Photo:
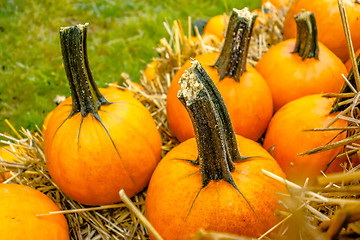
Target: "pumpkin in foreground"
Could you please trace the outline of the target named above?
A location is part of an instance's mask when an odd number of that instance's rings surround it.
[[[272,46],[268,52],[266,52],[258,62],[256,68],[266,81],[272,93],[274,108],[275,111],[279,110],[285,104],[300,97],[312,94],[318,94],[324,92],[330,93],[339,92],[344,82],[342,75],[347,73],[346,67],[340,59],[324,45],[318,41],[318,37],[315,18],[312,12],[304,11],[294,17],[297,24],[297,38],[284,41]]]
[[[44,137],[44,146],[46,162],[50,175],[63,192],[71,198],[86,205],[101,205],[114,203],[120,201],[119,193],[120,189],[124,189],[128,195],[132,196],[144,189],[147,185],[151,175],[161,157],[161,138],[151,114],[130,92],[112,88],[98,89],[92,77],[88,62],[86,48],[87,24],[64,28],[60,29],[61,44],[65,70],[68,78],[72,96],[63,102],[52,112],[48,120]]]
[[[219,90],[223,98],[228,109],[235,133],[255,141],[259,139],[264,132],[273,114],[273,106],[271,93],[267,84],[261,75],[252,67],[246,63],[247,54],[250,42],[251,35],[256,15],[251,13],[246,8],[241,10],[234,9],[231,16],[226,38],[221,53],[210,53],[202,54],[196,57],[214,82]],[[194,137],[194,132],[190,118],[185,109],[177,97],[180,86],[178,83],[180,78],[185,71],[191,64],[190,59],[180,68],[174,76],[167,93],[167,100],[166,107],[169,126],[174,136],[181,142]]]
[[[285,186],[281,183],[267,177],[262,172],[262,168],[284,178],[284,174],[275,160],[258,143],[240,136],[236,136],[232,128],[231,122],[224,103],[219,92],[200,64],[195,60],[180,80],[182,88],[179,92],[179,97],[186,107],[193,122],[196,136],[184,142],[175,147],[161,160],[152,177],[149,185],[145,202],[146,217],[164,239],[168,240],[179,239],[191,239],[190,235],[195,233],[201,228],[206,230],[224,232],[253,237],[257,237],[272,227],[280,220],[274,213],[279,207],[279,192],[286,192]]]
[[[0,183],[0,239],[5,240],[50,240],[68,240],[69,236],[68,225],[64,215],[60,214],[41,216],[35,216],[39,214],[46,214],[53,211],[59,211],[59,209],[55,203],[43,193],[27,186],[14,184],[8,184]]]
[[[265,137],[264,144],[264,148],[267,149],[274,147],[273,156],[278,162],[289,180],[302,185],[307,177],[312,184],[315,181],[317,176],[320,176],[322,170],[326,173],[343,170],[339,164],[345,160],[336,158],[336,156],[343,149],[339,147],[322,152],[309,155],[297,155],[305,151],[344,139],[346,136],[346,132],[341,130],[323,131],[305,131],[317,128],[325,128],[333,119],[338,113],[329,114],[333,108],[333,99],[325,98],[318,94],[303,97],[295,100],[283,106],[273,117],[268,127]],[[330,128],[339,128],[347,126],[347,120],[338,119]]]

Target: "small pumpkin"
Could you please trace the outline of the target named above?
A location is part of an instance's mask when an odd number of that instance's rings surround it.
[[[300,13],[304,9],[313,12],[317,20],[317,25],[319,40],[340,58],[344,63],[349,57],[348,49],[341,19],[337,0],[318,0],[314,1],[304,0],[294,0],[287,13],[284,23],[283,33],[285,39],[295,38],[297,33],[296,26],[293,16]],[[356,0],[344,0],[342,2],[346,10],[354,49],[360,48],[360,31],[357,30],[360,23],[360,3]]]
[[[196,58],[202,65],[216,85],[220,92],[226,104],[236,133],[252,140],[258,140],[264,132],[273,113],[272,99],[270,90],[262,76],[252,67],[246,63],[247,52],[254,22],[256,15],[251,13],[246,9],[240,10],[234,9],[230,20],[226,38],[221,53],[208,53],[196,56]],[[166,107],[169,126],[174,136],[181,142],[194,137],[194,132],[190,118],[186,110],[178,99],[177,94],[181,86],[178,83],[181,76],[191,64],[190,59],[177,71],[173,78],[167,93],[167,102]]]
[[[43,193],[30,187],[22,185],[0,183],[0,239],[23,240],[21,239],[34,240],[47,240],[51,239],[56,240],[69,240],[69,234],[68,225],[64,215],[60,214],[43,216],[35,216],[39,214],[46,214],[53,211],[59,211],[59,209],[55,203]]]
[[[319,128],[325,128],[333,119],[337,113],[330,113],[333,107],[333,99],[324,98],[319,94],[314,94],[297,99],[288,103],[275,113],[267,129],[263,145],[265,149],[269,149],[274,146],[273,155],[285,173],[288,179],[302,185],[307,177],[310,179],[310,183],[314,183],[316,177],[321,175],[321,170],[327,173],[341,170],[338,165],[343,161],[335,157],[343,149],[340,147],[314,154],[308,155],[297,155],[303,152],[314,148],[323,146],[329,143],[344,139],[346,136],[346,132],[337,130],[327,131],[304,131]],[[347,126],[347,120],[338,119],[331,127],[335,128]]]
[[[212,35],[216,36],[221,42],[225,37],[226,29],[230,18],[231,17],[226,14],[225,13],[223,14],[217,15],[210,18],[204,27],[203,31],[203,35]]]
[[[276,162],[266,150],[261,147],[258,143],[235,134],[224,103],[219,92],[212,81],[198,61],[194,60],[190,69],[185,72],[181,79],[181,89],[178,95],[191,117],[195,131],[195,137],[181,143],[170,151],[159,163],[150,181],[145,202],[146,217],[163,238],[167,240],[184,239],[191,239],[190,235],[196,233],[200,228],[210,231],[226,232],[243,236],[257,237],[276,224],[281,219],[274,215],[275,210],[280,208],[278,192],[286,192],[285,186],[281,183],[267,177],[262,172],[262,168],[284,178],[284,174]]]
[[[288,102],[306,95],[322,93],[323,92],[339,92],[344,82],[342,75],[347,73],[345,66],[340,59],[318,40],[316,24],[314,15],[310,12],[303,11],[302,13],[294,16],[298,27],[298,33],[296,39],[289,39],[272,46],[268,52],[266,52],[258,62],[256,66],[257,71],[262,74],[268,85],[272,93],[275,112]]]
[[[128,195],[132,196],[144,189],[147,185],[151,175],[161,156],[161,138],[150,112],[128,91],[115,90],[110,88],[98,89],[93,79],[88,61],[86,45],[87,33],[87,24],[61,28],[60,34],[64,65],[71,91],[71,97],[62,102],[53,112],[48,122],[44,136],[44,150],[47,166],[50,174],[54,181],[66,195],[75,200],[86,205],[99,205],[115,203],[121,200],[118,193],[123,188]]]
[[[15,152],[8,146],[3,146],[5,147],[0,147],[0,163],[4,160],[5,161],[9,162],[13,162],[16,161],[16,157],[12,154],[11,153],[11,152]],[[12,176],[10,172],[5,170],[0,164],[0,184],[1,183],[6,180]]]

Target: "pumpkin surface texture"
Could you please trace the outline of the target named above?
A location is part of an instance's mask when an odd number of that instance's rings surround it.
[[[195,57],[201,64],[214,82],[219,90],[223,98],[228,109],[235,133],[257,141],[264,132],[273,113],[273,104],[270,89],[261,75],[252,67],[246,64],[246,60],[249,43],[256,15],[251,13],[246,9],[241,10],[234,10],[231,16],[226,38],[221,53],[210,53],[199,55]],[[177,72],[174,76],[167,93],[167,102],[166,106],[169,126],[174,136],[181,142],[194,137],[194,132],[190,118],[186,110],[177,97],[180,86],[178,82],[185,70],[190,67],[191,63],[189,59]]]
[[[161,138],[154,121],[149,112],[129,91],[122,91],[114,88],[98,89],[92,77],[88,62],[86,51],[87,25],[78,25],[73,27],[61,28],[60,33],[62,50],[65,68],[71,91],[71,97],[62,102],[52,113],[47,125],[44,137],[44,143],[46,163],[50,174],[56,183],[69,197],[86,205],[99,205],[115,203],[121,200],[118,193],[123,188],[130,197],[134,195],[146,187],[151,175],[161,156]]]
[[[314,148],[323,146],[329,143],[344,139],[347,133],[339,130],[327,131],[304,131],[319,128],[324,128],[330,123],[337,113],[329,114],[333,107],[333,99],[323,98],[320,94],[316,94],[303,97],[290,102],[282,107],[274,116],[270,122],[265,137],[264,144],[264,148],[268,149],[274,145],[273,156],[278,162],[287,176],[288,179],[300,184],[304,184],[305,179],[309,178],[312,183],[316,180],[316,177],[321,175],[321,171],[327,173],[341,170],[340,164],[343,160],[334,157],[341,151],[341,147],[339,147],[318,153],[309,155],[297,155],[303,152]],[[347,127],[347,121],[339,119],[330,127]],[[326,167],[330,164],[329,168]]]
[[[68,225],[64,215],[60,214],[43,216],[35,216],[38,214],[46,214],[53,211],[59,211],[59,209],[54,202],[44,194],[39,191],[24,185],[8,184],[0,183],[0,239],[5,240],[47,240],[51,239],[56,240],[68,240],[69,238]]]
[[[270,48],[270,50],[264,54],[255,67],[262,75],[266,81],[272,93],[275,112],[288,102],[303,96],[325,92],[329,93],[339,92],[344,82],[342,75],[347,73],[346,67],[341,60],[324,45],[318,41],[315,18],[311,12],[305,11],[295,16],[298,28],[297,38],[284,41]]]
[[[193,239],[189,236],[196,233],[200,228],[207,230],[231,233],[246,236],[257,237],[281,220],[273,214],[279,207],[279,196],[276,192],[285,192],[285,186],[281,183],[267,177],[262,172],[262,168],[284,178],[284,174],[276,162],[267,151],[262,148],[258,143],[235,134],[232,128],[231,122],[224,103],[218,90],[198,61],[194,60],[190,69],[182,76],[181,81],[182,88],[179,92],[179,98],[186,108],[194,124],[195,136],[172,149],[161,161],[154,172],[149,185],[145,202],[146,217],[164,239],[170,240],[177,239]]]
[[[296,26],[294,19],[294,15],[299,14],[304,9],[313,12],[317,21],[317,27],[319,36],[319,40],[341,59],[344,63],[349,58],[349,54],[341,19],[337,0],[318,0],[314,1],[304,0],[294,0],[287,13],[284,23],[284,38],[287,39],[295,38],[297,33]],[[360,22],[360,3],[356,0],[343,0],[342,2],[345,8],[351,33],[352,41],[355,50],[360,47],[360,31],[358,30]]]

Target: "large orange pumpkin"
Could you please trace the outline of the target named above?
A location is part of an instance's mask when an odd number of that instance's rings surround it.
[[[221,53],[210,53],[199,55],[195,57],[202,65],[216,85],[220,92],[227,106],[234,129],[235,133],[254,140],[258,140],[265,130],[273,112],[271,92],[265,81],[259,73],[252,67],[246,64],[246,59],[253,23],[256,15],[251,14],[247,9],[242,10],[234,10],[230,20],[226,39]],[[181,142],[194,137],[194,131],[189,117],[185,109],[177,98],[177,93],[180,87],[178,82],[181,76],[191,64],[189,59],[177,72],[173,78],[167,93],[167,113],[169,125],[174,136]]]
[[[262,148],[258,143],[240,136],[235,136],[224,102],[212,81],[198,62],[194,61],[190,69],[186,71],[181,80],[183,86],[179,92],[179,97],[186,107],[193,122],[195,130],[195,137],[188,140],[175,147],[161,160],[152,177],[149,185],[145,202],[146,212],[146,217],[164,239],[168,240],[183,239],[192,239],[190,235],[196,233],[200,228],[210,231],[224,232],[253,237],[257,237],[276,224],[280,219],[274,215],[275,210],[279,208],[279,192],[285,192],[285,186],[278,182],[265,176],[260,169],[265,169],[283,178],[284,174],[276,162],[267,151]]]
[[[302,9],[313,12],[316,18],[318,25],[319,40],[340,58],[344,63],[349,57],[348,49],[341,19],[337,0],[318,0],[314,1],[310,0],[294,0],[287,13],[284,23],[284,39],[296,38],[296,24],[294,20],[294,16],[302,11]],[[360,3],[356,0],[343,0],[342,2],[346,10],[352,38],[352,41],[355,49],[360,48],[360,32],[358,29],[360,22]]]
[[[130,92],[111,89],[98,89],[92,77],[87,58],[86,49],[87,25],[78,25],[73,27],[61,28],[60,33],[64,64],[71,91],[71,97],[64,101],[53,111],[52,115],[48,121],[44,137],[44,144],[46,163],[50,174],[55,182],[69,197],[86,205],[98,205],[109,204],[120,201],[118,193],[120,189],[124,189],[130,197],[146,187],[151,175],[161,156],[161,138],[151,114]]]
[[[24,185],[8,184],[0,183],[0,239],[5,240],[50,240],[68,240],[69,238],[68,225],[64,215],[60,214],[44,216],[35,216],[39,214],[46,214],[53,211],[59,211],[59,209],[55,203],[44,194],[39,191]]]
[[[342,160],[334,157],[341,151],[341,147],[310,155],[297,155],[303,152],[314,148],[323,146],[329,143],[344,139],[346,136],[346,132],[337,130],[329,131],[304,131],[317,128],[325,128],[336,115],[337,113],[330,114],[334,100],[325,98],[318,94],[303,97],[290,102],[282,107],[273,117],[269,124],[265,137],[263,146],[267,149],[274,147],[273,156],[278,162],[286,174],[288,179],[297,183],[303,184],[307,176],[313,183],[317,176],[321,175],[321,171],[329,172],[342,170],[339,166]],[[339,119],[330,127],[347,127],[347,121]]]
[[[298,27],[298,33],[296,39],[290,39],[279,43],[271,47],[269,51],[264,54],[255,67],[262,75],[266,81],[272,93],[275,112],[288,102],[306,95],[315,94],[325,92],[339,92],[344,82],[342,75],[347,73],[346,68],[341,60],[324,45],[316,39],[318,38],[314,15],[310,12],[305,11],[295,16]]]

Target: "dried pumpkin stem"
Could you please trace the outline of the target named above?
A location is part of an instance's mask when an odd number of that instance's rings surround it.
[[[208,84],[212,81],[198,61],[193,60],[191,67],[185,71],[180,80],[181,88],[178,93],[178,97],[188,111],[194,127],[195,136],[197,143],[199,155],[200,170],[204,187],[212,180],[217,181],[222,179],[230,183],[235,186],[230,173],[234,168],[232,156],[229,150],[229,145],[234,146],[238,153],[236,139],[227,138],[226,135],[228,130],[223,127],[227,124],[231,125],[230,119],[223,119],[223,113],[227,111],[223,100],[217,97],[218,91],[213,84]],[[229,144],[230,139],[236,142]]]
[[[302,12],[294,16],[297,26],[297,35],[295,47],[292,53],[296,53],[304,60],[307,58],[312,58],[319,59],[319,49],[318,36],[316,22],[314,14],[311,12],[303,10]]]
[[[71,92],[73,109],[70,115],[71,116],[79,112],[85,117],[90,113],[97,116],[97,112],[101,105],[108,104],[107,100],[102,95],[96,85],[91,72],[87,55],[87,28],[88,24],[80,24],[75,26],[61,28],[60,31],[61,46],[62,50],[64,66],[70,87]]]
[[[220,80],[226,77],[233,77],[238,83],[240,80],[240,78],[245,71],[246,73],[246,62],[253,28],[257,15],[251,12],[246,8],[241,10],[233,9],[228,25],[227,31],[224,44],[221,53],[214,66],[218,69],[218,72],[220,76]]]

